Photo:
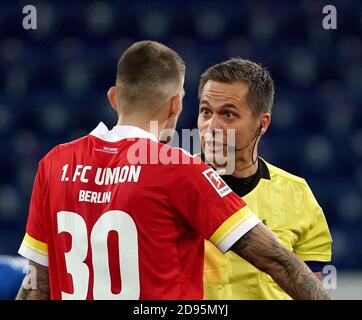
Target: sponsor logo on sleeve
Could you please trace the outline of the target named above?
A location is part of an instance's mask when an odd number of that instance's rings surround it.
[[[220,196],[221,197],[223,197],[232,192],[232,190],[230,188],[216,172],[211,168],[209,168],[203,172],[203,174],[217,192]]]

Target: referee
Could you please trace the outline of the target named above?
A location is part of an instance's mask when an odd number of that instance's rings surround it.
[[[235,58],[210,67],[201,77],[199,92],[200,103],[199,108],[198,127],[201,139],[202,157],[221,173],[223,169],[214,156],[219,151],[224,156],[232,154],[226,161],[232,161],[233,171],[222,177],[233,191],[245,200],[253,211],[275,233],[282,244],[302,259],[321,280],[321,270],[331,259],[331,237],[325,217],[322,210],[305,180],[268,163],[258,155],[258,143],[270,124],[274,93],[274,85],[270,74],[261,66],[248,60]],[[207,240],[204,275],[205,299],[292,299],[268,275],[260,271],[232,252],[223,255]],[[216,132],[226,133],[230,128],[235,130],[235,143],[231,146],[222,138],[218,140]]]

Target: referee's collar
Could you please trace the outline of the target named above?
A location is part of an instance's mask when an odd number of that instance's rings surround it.
[[[242,197],[246,195],[252,191],[257,186],[261,179],[271,180],[270,173],[266,163],[261,157],[258,157],[258,168],[257,172],[253,175],[249,177],[245,178],[238,178],[231,175],[223,175],[222,177],[223,179],[235,193]],[[201,159],[205,162],[205,157],[203,153],[200,154]]]
[[[135,126],[117,125],[112,128],[110,131],[103,122],[99,122],[98,126],[89,134],[107,142],[117,142],[123,139],[136,138],[144,138],[149,139],[153,141],[158,142],[157,138],[153,134]]]

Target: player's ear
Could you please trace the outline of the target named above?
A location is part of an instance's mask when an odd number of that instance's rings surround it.
[[[271,120],[271,114],[267,112],[266,112],[260,117],[259,121],[260,125],[260,135],[263,135],[267,130],[270,124]]]
[[[116,90],[115,86],[113,86],[108,90],[107,95],[108,99],[112,107],[115,111],[119,111],[117,110],[116,95]]]
[[[169,114],[169,118],[178,117],[181,112],[182,108],[181,98],[180,94],[178,94],[172,97],[171,98],[170,103]]]

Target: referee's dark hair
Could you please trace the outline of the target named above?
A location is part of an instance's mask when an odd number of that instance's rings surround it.
[[[256,117],[265,112],[271,113],[274,99],[274,83],[269,72],[259,64],[253,62],[249,60],[238,58],[233,58],[231,59],[213,66],[208,69],[202,74],[199,87],[199,99],[203,89],[207,81],[211,80],[223,83],[227,83],[240,82],[248,84],[249,88],[248,93],[248,99],[251,105],[253,115]]]
[[[135,43],[124,52],[119,60],[117,69],[116,90],[116,95],[118,103],[128,112],[147,110],[158,107],[170,97],[175,94],[182,84],[183,79],[185,72],[185,64],[181,57],[173,50],[159,42],[146,40]]]

